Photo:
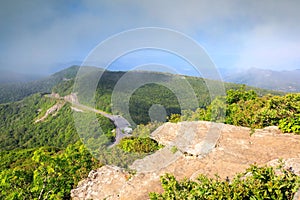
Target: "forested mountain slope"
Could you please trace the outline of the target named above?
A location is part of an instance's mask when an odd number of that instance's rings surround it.
[[[97,115],[97,119],[90,117],[96,113],[82,112],[61,98],[54,98],[49,95],[38,93],[29,95],[33,90],[26,94],[22,100],[8,103],[0,104],[0,153],[1,157],[0,168],[0,198],[13,199],[31,199],[35,198],[56,199],[69,199],[71,189],[75,187],[79,180],[87,176],[89,170],[94,169],[106,163],[127,167],[137,158],[141,158],[162,148],[157,142],[150,138],[150,133],[158,127],[161,123],[153,123],[147,124],[151,121],[148,111],[153,104],[162,104],[165,108],[169,121],[190,120],[209,120],[216,121],[220,119],[211,115],[213,109],[217,107],[217,113],[223,109],[224,104],[220,104],[220,99],[225,98],[231,112],[227,122],[233,124],[252,127],[248,122],[256,121],[256,116],[260,117],[258,122],[264,122],[265,116],[267,122],[273,122],[285,116],[294,116],[293,128],[295,124],[296,129],[289,127],[290,121],[283,121],[287,132],[294,132],[298,130],[299,104],[299,98],[296,94],[284,96],[280,93],[256,88],[252,91],[249,87],[244,88],[236,84],[224,83],[228,96],[211,99],[204,79],[195,77],[185,77],[196,96],[199,109],[195,110],[182,111],[178,98],[169,88],[159,84],[152,83],[143,85],[132,93],[129,103],[130,114],[137,126],[133,133],[133,137],[123,139],[120,144],[106,151],[102,144],[108,145],[114,140],[113,125],[107,118]],[[105,71],[97,87],[96,98],[96,107],[110,113],[112,108],[111,101],[112,95],[119,80],[127,73]],[[74,80],[78,67],[73,67],[54,75],[50,85],[45,84],[48,92],[58,93],[62,97],[72,93]],[[129,72],[140,81],[147,77],[155,77],[175,83],[184,76],[152,72]],[[74,115],[79,115],[80,122],[85,135],[79,135],[75,128]],[[97,124],[101,124],[101,135],[94,134]],[[271,108],[284,111],[283,115],[274,111],[267,112]],[[102,69],[90,68],[91,74]],[[267,94],[278,94],[282,96],[272,96],[260,97]],[[255,124],[263,127],[268,125],[267,123]],[[255,115],[256,108],[260,108],[260,112]],[[179,91],[183,90],[180,85],[176,85]],[[116,110],[122,114],[121,110]]]
[[[65,147],[69,144],[71,144],[79,140],[79,138],[74,123],[72,112],[71,104],[58,99],[50,98],[37,93],[22,100],[14,103],[0,105],[0,150],[9,150],[17,148],[30,148],[44,146],[48,146]],[[98,119],[104,132],[106,133],[111,131],[114,127],[112,123],[106,118],[98,114]],[[49,110],[53,108],[52,112]],[[49,114],[45,115],[47,111]]]
[[[20,101],[4,104],[0,104],[0,116],[2,120],[0,122],[0,149],[26,148],[46,145],[63,147],[70,143],[78,140],[73,120],[71,105],[60,100],[56,99],[52,99],[39,93],[37,93]],[[167,116],[173,114],[180,113],[182,109],[177,98],[170,89],[158,84],[146,84],[136,90],[130,98],[129,106],[131,117],[137,125],[143,123],[145,124],[151,121],[148,111],[153,104],[160,104],[165,107]],[[99,83],[96,94],[96,107],[107,112],[111,112],[111,96],[115,86],[125,72],[115,72],[105,71]],[[46,88],[55,85],[49,90],[64,96],[70,94],[73,90],[74,76],[76,75],[78,68],[74,66],[51,76],[51,84],[45,84]],[[199,107],[205,108],[209,105],[211,100],[205,82],[202,78],[190,77],[185,77],[191,86],[198,99]],[[134,76],[138,77],[142,79],[146,76],[158,76],[163,79],[175,81],[182,76],[152,72],[132,72]],[[45,120],[37,123],[35,122],[51,107],[58,103],[62,104],[60,109]],[[226,89],[239,88],[240,86],[235,84],[225,83]],[[255,88],[256,91],[261,95],[274,92]],[[97,68],[90,68],[91,72],[103,69]],[[101,123],[109,124],[108,122],[101,118]],[[107,127],[106,132],[112,128]]]
[[[194,77],[147,71],[133,71],[127,72],[105,71],[103,73],[103,69],[88,67],[86,78],[83,89],[79,93],[79,100],[83,103],[89,104],[91,99],[85,99],[88,95],[85,94],[89,81],[94,78],[97,74],[102,74],[95,93],[95,106],[99,109],[108,112],[112,112],[112,100],[116,100],[121,105],[127,105],[128,102],[130,116],[135,124],[146,123],[151,120],[147,113],[153,104],[162,105],[165,109],[168,117],[171,113],[180,113],[180,110],[185,109],[195,109],[199,107],[207,107],[211,102],[211,91],[208,90],[207,81],[212,85],[218,85],[217,90],[224,87],[224,90],[234,89],[238,89],[241,85],[232,83],[223,83],[216,81],[208,80],[198,77]],[[69,80],[67,81],[63,81],[53,88],[53,92],[58,93],[62,96],[69,94],[73,91],[74,80]],[[246,89],[253,89],[260,96],[268,94],[281,95],[284,93],[274,91],[250,87],[247,86]],[[124,110],[114,104],[114,112],[124,115]],[[194,94],[196,98],[196,102],[191,98]],[[129,116],[124,116],[125,118],[129,118]],[[129,98],[129,102],[125,101]]]
[[[29,82],[21,83],[4,83],[0,84],[0,103],[4,103],[21,100],[25,97],[29,96],[36,93],[47,93],[51,92],[52,88],[59,83],[65,80],[74,78],[79,68],[78,66],[73,66],[71,67],[56,73],[46,78],[39,80]]]
[[[58,72],[46,78],[40,80],[23,83],[4,83],[0,84],[0,103],[4,103],[21,100],[25,97],[35,93],[48,93],[52,91],[52,88],[56,86],[56,90],[62,92],[69,92],[73,89],[70,88],[73,84],[79,68],[79,66],[73,66]],[[99,94],[109,94],[113,89],[118,80],[127,72],[106,71],[103,75],[100,81],[99,86]],[[206,92],[202,90],[205,86],[203,84],[204,80],[202,78],[192,77],[186,77],[189,82],[190,82],[194,89],[196,87],[198,91]],[[161,75],[162,76],[174,77],[179,75],[166,74],[153,72],[133,72],[137,74],[135,75],[143,76],[151,74],[157,76]],[[237,84],[225,83],[225,88],[236,88],[239,86]],[[103,69],[94,67],[88,67],[92,73],[95,72],[103,71]],[[275,93],[270,91],[261,89],[256,89],[259,93],[263,94],[270,93]],[[108,98],[104,95],[103,99]],[[62,86],[64,88],[59,88]]]

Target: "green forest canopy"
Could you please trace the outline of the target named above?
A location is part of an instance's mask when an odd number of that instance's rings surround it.
[[[151,124],[147,125],[139,124],[132,134],[138,138],[130,138],[122,140],[120,144],[113,149],[110,157],[95,159],[79,140],[80,136],[76,131],[73,120],[73,112],[70,104],[57,99],[50,98],[38,93],[27,97],[20,101],[0,105],[0,153],[1,157],[0,166],[0,198],[11,199],[31,199],[40,197],[50,199],[70,199],[70,189],[75,187],[79,180],[87,176],[88,172],[92,169],[98,168],[106,162],[126,165],[134,159],[140,158],[162,147],[154,141],[149,139],[149,134],[158,126]],[[200,105],[198,109],[181,111],[177,99],[168,88],[155,84],[148,84],[135,91],[130,100],[130,112],[134,117],[135,122],[146,124],[150,121],[147,110],[153,103],[164,103],[169,115],[169,121],[203,120],[216,121],[222,121],[229,124],[259,128],[276,124],[283,132],[300,133],[300,94],[289,94],[275,93],[265,90],[246,88],[239,85],[226,83],[227,96],[215,98],[212,103],[202,78],[186,77],[194,89]],[[122,76],[123,72],[107,72],[106,78],[98,86],[96,99],[98,108],[110,112],[111,108],[110,100],[112,91],[118,79]],[[253,187],[249,184],[258,180],[249,178],[249,182],[238,182],[234,184],[227,184],[223,181],[215,181],[202,176],[202,180],[211,185],[210,191],[227,190],[231,192],[223,195],[238,195],[240,184],[248,184],[248,188],[243,188],[249,192],[260,194],[270,189],[264,182]],[[279,177],[274,176],[269,168],[256,168],[257,176],[264,179],[271,177],[270,181],[278,185],[277,191],[288,191],[291,195],[299,185],[299,179],[287,172],[288,178],[283,180]],[[162,195],[185,194],[185,185],[191,184],[198,195],[205,185],[188,182],[176,182],[171,176],[164,179],[168,194],[152,194],[151,198],[162,199]],[[113,140],[112,130],[115,126],[106,118],[98,115],[95,123],[99,123],[108,143]],[[64,96],[72,92],[72,73],[70,73],[70,79],[61,81],[52,90]],[[35,120],[44,115],[46,110],[58,103],[64,103],[63,107],[54,115],[51,115],[41,122],[35,123]],[[82,141],[86,144],[90,142],[89,146],[98,143],[99,138],[92,135],[86,135],[87,141]],[[180,189],[169,187],[169,183],[179,185]],[[135,152],[133,157],[125,152]],[[91,126],[87,125],[86,130],[90,130]],[[287,184],[284,180],[294,181]],[[117,157],[112,155],[124,155]]]

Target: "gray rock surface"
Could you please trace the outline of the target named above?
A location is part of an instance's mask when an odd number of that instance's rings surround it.
[[[213,178],[216,173],[224,180],[227,176],[231,179],[236,173],[242,172],[252,164],[264,165],[267,164],[274,165],[280,157],[286,161],[286,167],[292,167],[295,172],[299,174],[300,158],[300,135],[284,134],[279,131],[277,127],[271,127],[255,130],[255,133],[251,136],[251,130],[247,128],[208,122],[183,122],[178,124],[166,123],[153,132],[152,137],[162,144],[166,145],[165,148],[143,159],[135,161],[131,167],[136,170],[136,174],[131,174],[117,167],[105,166],[95,171],[91,172],[88,178],[80,182],[76,189],[72,190],[72,198],[76,200],[83,199],[105,199],[143,200],[149,198],[148,192],[163,192],[159,178],[166,173],[174,174],[177,179],[182,179],[186,177],[194,180],[199,174],[203,174]],[[178,150],[174,153],[172,149],[175,145]]]

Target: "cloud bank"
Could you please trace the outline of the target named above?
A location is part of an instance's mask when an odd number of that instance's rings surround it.
[[[113,1],[100,1],[94,0],[68,1],[51,0],[46,1],[32,0],[25,1],[17,0],[1,1],[0,6],[0,25],[1,29],[0,36],[0,59],[3,68],[30,73],[49,73],[58,69],[60,64],[84,59],[95,46],[108,37],[121,31],[134,28],[151,26],[169,28],[180,31],[190,36],[206,49],[218,67],[242,69],[252,67],[276,69],[291,69],[300,68],[300,37],[300,28],[299,24],[300,14],[300,2],[295,0],[281,1],[249,1],[228,0],[220,1],[215,0],[209,1],[170,1],[123,1],[119,0]]]

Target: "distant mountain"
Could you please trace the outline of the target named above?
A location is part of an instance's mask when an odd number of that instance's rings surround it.
[[[0,83],[0,103],[6,103],[20,100],[26,97],[36,93],[50,93],[53,91],[63,96],[69,94],[73,90],[72,86],[75,78],[80,67],[78,66],[72,66],[47,77],[39,80],[22,83],[23,82],[15,83]],[[110,97],[115,85],[124,74],[129,75],[125,72],[106,71],[101,79],[102,81],[98,84],[98,90],[99,94],[102,94],[103,99],[99,98],[103,105]],[[209,99],[209,95],[205,91],[207,89],[203,78],[195,77],[185,76],[195,90],[196,94],[202,96],[201,98],[203,102],[201,104]],[[172,79],[176,77],[184,77],[181,75],[177,75],[158,72],[144,71],[137,71],[130,74],[137,79],[142,80],[149,76],[162,77],[168,79]],[[86,67],[90,70],[86,70],[88,80],[90,75],[95,76],[104,69],[93,67]],[[272,93],[275,94],[274,92],[267,90],[261,90],[257,88],[251,88],[256,90],[260,94]],[[231,88],[239,88],[241,85],[233,84],[225,84],[226,89]],[[109,104],[98,107],[107,111]],[[148,87],[144,87],[143,91],[144,90],[148,90]],[[145,92],[146,95],[149,92]]]
[[[73,91],[73,85],[79,66],[73,66],[41,80],[20,84],[12,84],[0,85],[0,100],[8,103],[0,105],[0,150],[8,150],[17,148],[34,147],[41,145],[52,145],[60,147],[73,142],[78,139],[75,134],[75,128],[72,124],[72,119],[71,106],[69,103],[63,104],[57,99],[50,98],[42,93],[48,93],[53,92],[57,93],[61,96],[65,96],[69,94]],[[112,95],[118,95],[114,97],[120,104],[115,104],[114,111],[131,120],[136,124],[146,124],[153,120],[149,111],[151,111],[153,105],[162,105],[165,109],[165,113],[157,113],[158,116],[164,119],[174,113],[180,113],[182,109],[191,108],[183,103],[190,103],[193,109],[208,106],[212,100],[204,78],[177,75],[151,71],[135,71],[127,72],[105,71],[102,76],[97,88],[95,96],[95,106],[99,109],[108,112],[112,112]],[[84,76],[88,81],[104,69],[93,67],[86,67]],[[134,84],[143,81],[150,77],[153,80],[157,80],[158,84],[149,83],[138,88],[132,93],[130,82]],[[198,101],[193,103],[188,92],[182,83],[183,77],[191,85],[191,90],[195,95]],[[247,87],[247,89],[254,89],[259,95],[272,94],[280,94],[280,92],[274,92],[269,90]],[[241,85],[230,83],[224,83],[225,90],[232,89],[239,89]],[[45,113],[50,113],[49,109],[56,105],[62,107],[51,109],[58,113],[51,115],[44,120]],[[85,104],[90,99],[85,99],[84,91],[78,90],[84,94],[78,94],[79,101]],[[124,77],[131,81],[121,82],[127,86],[118,91],[115,86],[121,83],[118,81],[124,81]],[[176,87],[178,97],[172,90],[167,87],[173,85]],[[129,113],[126,113],[121,105],[125,105],[128,103]],[[69,134],[67,138],[63,136],[65,132]],[[129,102],[125,100],[129,97],[125,95],[130,95]],[[166,86],[158,83],[164,82]],[[11,102],[11,101],[22,100],[23,101]],[[180,98],[182,105],[178,100]]]
[[[40,75],[33,75],[25,74],[14,72],[7,70],[0,70],[0,84],[9,83],[16,83],[32,81],[37,80],[42,78],[42,76]]]
[[[23,82],[4,83],[0,83],[0,103],[4,103],[21,100],[23,98],[36,93],[47,93],[51,92],[52,88],[56,85],[64,80],[66,80],[71,79],[75,77],[79,68],[79,66],[73,66],[66,69],[56,73],[48,77],[38,80],[23,83]]]
[[[234,74],[227,76],[225,76],[224,80],[228,82],[231,82],[241,84],[245,84],[247,85],[261,88],[274,90],[286,92],[300,92],[300,69],[289,71],[278,71],[262,69],[254,68],[252,68],[244,72]]]

